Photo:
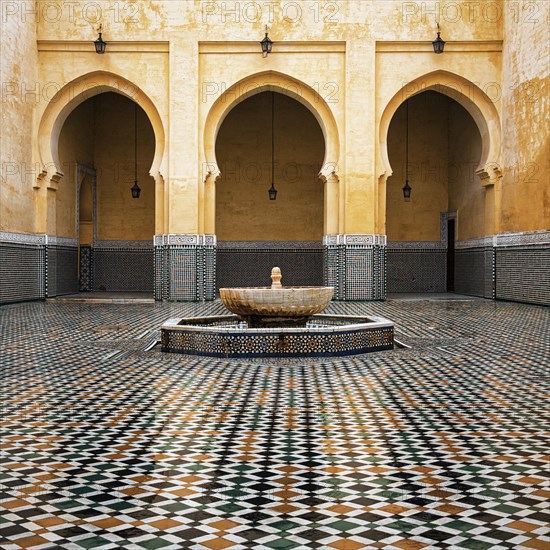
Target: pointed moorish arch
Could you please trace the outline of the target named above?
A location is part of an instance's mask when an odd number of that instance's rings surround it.
[[[486,209],[494,210],[496,206],[493,187],[502,177],[500,166],[501,144],[502,137],[499,114],[494,104],[484,91],[471,81],[457,74],[442,70],[438,70],[420,76],[401,87],[385,106],[380,119],[378,138],[378,170],[377,233],[386,234],[386,181],[394,173],[389,160],[387,140],[390,123],[399,106],[413,96],[429,90],[441,93],[458,102],[471,115],[479,130],[482,142],[482,151],[479,165],[476,172],[483,186],[489,191],[486,195]],[[497,226],[486,226],[487,235],[496,231]]]
[[[256,94],[268,91],[280,93],[294,99],[303,105],[314,115],[322,130],[325,142],[325,157],[319,177],[324,184],[324,234],[338,234],[339,181],[338,172],[340,149],[339,133],[335,117],[327,103],[314,89],[305,83],[288,75],[275,71],[264,71],[249,76],[237,82],[230,87],[214,102],[207,115],[204,128],[204,184],[204,212],[203,216],[204,232],[208,234],[215,234],[215,185],[221,174],[216,160],[215,149],[218,132],[225,118],[236,105]]]
[[[114,73],[103,71],[96,71],[79,77],[66,84],[52,97],[41,118],[38,130],[38,153],[42,168],[41,178],[47,177],[51,180],[59,179],[63,174],[58,151],[59,136],[62,128],[67,118],[76,107],[88,99],[102,93],[109,92],[118,93],[137,103],[145,112],[153,128],[155,139],[155,152],[149,174],[157,181],[161,175],[165,150],[165,134],[160,114],[151,99],[136,85],[130,81]]]
[[[389,127],[392,119],[399,106],[407,100],[416,95],[429,90],[441,93],[456,101],[465,108],[474,120],[480,132],[482,143],[482,152],[479,166],[477,172],[483,180],[487,173],[492,178],[495,172],[501,172],[498,170],[501,147],[501,127],[499,115],[494,104],[484,91],[472,82],[457,74],[442,70],[438,70],[421,76],[404,85],[391,99],[387,104],[381,116],[379,128],[379,146],[382,168],[379,172],[384,172],[386,179],[393,173],[388,154],[387,139]]]

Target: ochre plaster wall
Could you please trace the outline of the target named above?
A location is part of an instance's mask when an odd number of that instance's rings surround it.
[[[140,199],[133,199],[130,192],[134,179],[134,103],[119,94],[109,92],[95,96],[81,104],[69,115],[60,134],[59,149],[65,176],[61,179],[56,193],[57,213],[57,235],[76,238],[76,164],[80,163],[96,170],[97,178],[96,196],[97,200],[97,239],[102,240],[151,240],[154,233],[154,214],[155,184],[148,172],[153,156],[155,143],[151,125],[142,109],[138,108],[138,183],[142,190]]]
[[[90,168],[94,168],[95,144],[95,137],[96,133],[94,126],[96,105],[95,98],[83,103],[69,115],[61,131],[59,141],[59,150],[62,170],[64,175],[59,181],[55,194],[56,204],[56,236],[76,238],[77,234],[76,209],[77,185],[77,165],[81,164]]]
[[[324,159],[324,139],[318,123],[310,111],[293,99],[279,93],[275,94],[274,112],[275,184],[278,193],[276,201],[269,201],[268,190],[271,184],[271,92],[255,95],[236,106],[226,118],[218,134],[216,156],[221,173],[221,178],[216,187],[216,233],[219,240],[321,240],[323,235],[323,186],[318,177]]]
[[[440,240],[440,212],[457,211],[457,241],[483,236],[485,208],[484,188],[476,174],[481,154],[481,137],[475,122],[464,108],[447,96],[433,91],[428,91],[414,96],[398,109],[390,126],[388,138],[389,158],[394,171],[387,184],[387,230],[389,240]],[[409,183],[412,188],[411,202],[404,202],[402,188],[405,183],[405,147],[407,102],[409,106]]]
[[[513,10],[508,10],[504,20],[504,34],[506,39],[504,44],[503,83],[503,109],[502,122],[505,129],[504,135],[502,169],[503,176],[500,189],[501,213],[498,222],[498,232],[530,231],[550,228],[550,140],[548,128],[550,117],[550,42],[547,37],[550,24],[550,2],[529,2],[521,0],[516,2]]]
[[[444,95],[431,92],[426,92],[409,99],[409,184],[412,189],[410,202],[404,202],[402,188],[405,183],[405,173],[406,157],[405,146],[407,103],[403,104],[397,111],[391,124],[388,136],[389,157],[394,171],[387,184],[387,234],[389,240],[440,240],[440,212],[447,211],[448,199],[447,176],[448,154],[447,129],[447,99]]]
[[[453,100],[448,99],[448,120],[449,152],[447,174],[449,197],[448,211],[457,211],[456,240],[466,240],[484,236],[485,226],[485,191],[476,172],[479,165],[481,150],[481,138],[480,133],[474,121],[465,109]]]
[[[489,192],[497,213],[494,225],[486,223],[485,233],[547,228],[550,215],[548,197],[548,133],[545,125],[550,113],[548,98],[548,1],[490,2],[492,11],[487,11],[487,3],[451,0],[438,2],[403,2],[399,0],[353,0],[256,3],[245,12],[243,1],[212,2],[159,0],[152,2],[126,3],[98,0],[84,13],[85,3],[38,0],[36,14],[24,15],[22,5],[2,20],[2,82],[15,85],[16,94],[3,99],[3,131],[0,228],[16,231],[46,230],[64,223],[63,213],[51,214],[55,190],[33,189],[42,161],[36,147],[39,123],[55,91],[76,78],[99,71],[121,75],[149,97],[160,114],[168,147],[164,152],[161,171],[165,185],[157,185],[162,220],[161,233],[200,233],[204,196],[204,122],[213,103],[229,86],[255,73],[274,71],[288,74],[320,92],[334,114],[339,134],[337,232],[368,233],[382,227],[386,208],[378,207],[378,178],[390,169],[381,162],[378,126],[388,102],[410,81],[437,70],[461,76],[477,87],[466,86],[458,92],[466,95],[486,91],[501,118],[504,139],[503,158],[487,159],[500,165],[504,178]],[[447,45],[444,54],[436,57],[431,50],[436,18],[440,20]],[[266,22],[275,43],[272,55],[262,59],[258,45]],[[104,56],[95,55],[92,44],[101,21],[109,48]],[[464,238],[479,234],[478,225],[464,228]],[[19,166],[19,175],[7,177],[8,163]],[[37,218],[33,221],[33,196],[42,197],[37,203]],[[27,177],[20,178],[22,166],[33,166]],[[37,94],[21,94],[19,90],[38,90]],[[536,6],[536,15],[526,8]],[[418,90],[404,90],[405,96]]]
[[[35,105],[40,93],[37,78],[36,26],[30,24],[20,17],[7,17],[2,9],[2,19],[0,23],[0,61],[1,103],[0,156],[1,165],[0,180],[0,230],[16,231],[30,233],[35,230],[34,213],[34,185],[40,169],[35,163],[32,155],[33,113]]]
[[[97,96],[98,105],[96,117],[97,135],[102,139],[96,139],[95,165],[98,174],[97,181],[97,234],[99,240],[152,240],[154,227],[155,182],[148,172],[153,158],[155,143],[151,125],[142,109],[138,107],[137,115],[138,143],[137,155],[138,163],[138,184],[141,189],[140,199],[133,199],[130,190],[134,182],[134,102],[116,93],[108,93]]]

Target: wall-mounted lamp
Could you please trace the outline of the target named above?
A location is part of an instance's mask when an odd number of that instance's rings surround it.
[[[266,24],[265,29],[265,35],[264,39],[260,42],[262,50],[262,56],[265,57],[272,51],[273,42],[268,36],[268,28]]]
[[[445,41],[441,39],[440,34],[440,26],[438,21],[437,26],[437,37],[432,43],[434,51],[436,54],[440,54],[444,52]]]
[[[404,201],[410,202],[412,188],[409,186],[408,171],[409,166],[408,159],[409,123],[409,100],[407,100],[406,105],[406,160],[405,170],[406,174],[406,181],[404,186],[402,189],[403,193]]]
[[[134,176],[135,176],[134,180],[134,184],[131,188],[132,199],[139,199],[141,190],[138,184],[137,179],[137,103],[134,103]]]
[[[102,39],[102,24],[100,24],[98,31],[98,38],[94,41],[95,49],[97,54],[104,54],[105,52],[107,43]]]
[[[274,102],[275,92],[271,92],[271,162],[271,186],[268,192],[269,196],[269,200],[276,200],[277,195],[277,191],[274,184]]]

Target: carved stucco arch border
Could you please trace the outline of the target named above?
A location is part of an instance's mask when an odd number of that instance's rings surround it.
[[[48,177],[48,183],[57,181],[63,174],[58,149],[59,137],[64,123],[72,111],[79,105],[88,99],[104,92],[113,92],[118,93],[137,103],[145,112],[153,128],[155,139],[155,152],[149,174],[157,181],[162,180],[163,166],[165,162],[165,134],[163,125],[159,112],[150,98],[136,85],[123,77],[114,73],[103,71],[95,71],[81,76],[64,85],[52,98],[41,117],[38,132],[38,153],[42,168],[39,179]]]
[[[387,178],[391,176],[393,172],[389,159],[387,144],[388,131],[392,119],[399,106],[408,99],[423,92],[431,90],[444,94],[453,99],[463,106],[473,118],[480,132],[482,143],[482,150],[480,162],[477,172],[482,180],[488,178],[492,180],[501,175],[499,166],[501,146],[501,127],[500,120],[496,107],[487,94],[474,83],[459,75],[448,71],[438,70],[418,77],[401,88],[391,99],[386,106],[382,114],[379,127],[379,149],[381,160],[381,169],[378,173]]]
[[[247,76],[233,84],[214,102],[207,115],[204,130],[204,161],[206,169],[204,173],[204,225],[206,233],[215,233],[215,184],[221,174],[216,160],[215,149],[218,132],[226,117],[236,105],[256,94],[267,91],[274,91],[295,99],[311,112],[321,127],[325,142],[325,156],[319,177],[325,185],[324,218],[325,234],[337,233],[338,221],[338,170],[340,150],[339,131],[333,112],[323,98],[309,85],[289,75],[275,71],[264,71]]]

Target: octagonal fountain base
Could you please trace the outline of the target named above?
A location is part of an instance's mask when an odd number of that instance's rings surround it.
[[[167,352],[223,358],[278,358],[333,357],[367,353],[377,351],[393,349],[394,333],[394,324],[386,319],[374,316],[364,317],[320,314],[312,316],[305,327],[277,328],[251,328],[236,315],[169,319],[161,328],[161,350]]]

